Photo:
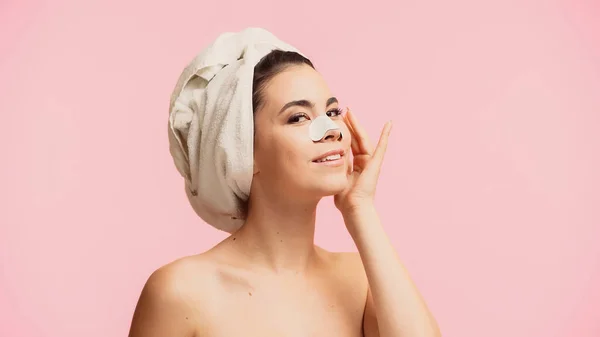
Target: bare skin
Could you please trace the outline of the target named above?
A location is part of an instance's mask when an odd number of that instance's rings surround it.
[[[367,280],[355,253],[332,253],[316,248],[310,264],[303,273],[290,270],[277,273],[255,264],[235,250],[233,236],[206,253],[181,259],[161,268],[152,275],[141,296],[130,336],[339,336],[362,336],[362,322],[367,290]]]
[[[343,116],[337,112],[338,105],[320,74],[308,66],[294,66],[272,78],[264,92],[265,104],[255,115],[255,164],[247,220],[241,229],[205,253],[182,258],[156,270],[147,281],[135,310],[129,337],[185,336],[208,337],[231,336],[293,336],[440,337],[435,321],[401,263],[383,230],[373,203],[373,197],[391,126],[387,123],[376,148],[371,147],[364,131],[350,112]],[[358,249],[358,253],[329,253],[314,244],[316,210],[318,202],[325,196],[332,196]],[[340,131],[332,131],[321,141],[313,142],[308,136],[309,121],[325,113],[340,126]],[[342,165],[326,166],[312,161],[324,152],[343,149]],[[292,106],[281,112],[286,102],[306,100],[313,106]]]

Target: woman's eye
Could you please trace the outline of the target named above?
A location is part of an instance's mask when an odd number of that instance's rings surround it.
[[[333,117],[338,116],[342,113],[342,110],[338,108],[331,110],[327,112],[327,114],[329,117]]]
[[[300,122],[302,118],[306,118],[308,117],[304,114],[297,114],[293,116],[288,120],[288,123],[296,123]]]

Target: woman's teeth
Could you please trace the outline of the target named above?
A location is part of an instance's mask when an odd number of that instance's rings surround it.
[[[316,162],[320,162],[336,160],[341,158],[341,155],[339,154],[335,154],[337,155],[331,155],[324,158],[316,161]]]

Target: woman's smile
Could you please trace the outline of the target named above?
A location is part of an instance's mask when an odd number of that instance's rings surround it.
[[[326,166],[335,167],[340,166],[344,164],[346,153],[346,151],[342,149],[336,149],[338,150],[329,151],[320,155],[316,158],[311,161],[314,163],[322,166]]]

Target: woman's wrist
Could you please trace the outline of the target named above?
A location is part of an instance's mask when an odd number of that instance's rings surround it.
[[[367,202],[360,205],[353,207],[342,212],[343,219],[350,234],[355,240],[366,230],[375,226],[379,225],[379,217],[375,205],[371,202]]]

